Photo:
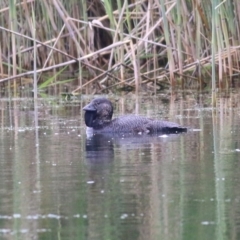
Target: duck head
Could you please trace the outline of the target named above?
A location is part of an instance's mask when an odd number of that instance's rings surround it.
[[[85,112],[84,119],[85,117],[85,122],[86,126],[91,127],[99,127],[105,123],[107,123],[111,121],[113,113],[113,108],[112,104],[108,99],[104,98],[95,98],[97,99],[93,99],[90,103],[86,105],[83,109]]]

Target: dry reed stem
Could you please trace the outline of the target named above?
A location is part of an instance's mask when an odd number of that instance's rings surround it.
[[[46,47],[67,57],[68,58],[75,60],[77,63],[78,61],[78,59],[56,48],[49,45],[47,44],[50,43],[54,42],[58,39],[56,38],[55,38],[51,40],[44,42],[44,43],[34,39],[28,36],[24,35],[21,34],[15,31],[10,30],[5,28],[1,26],[0,25],[0,29],[4,30],[7,32],[12,33],[18,36],[20,36],[27,39],[33,41],[37,41],[35,42],[39,44],[36,47],[38,48],[42,46]],[[104,70],[100,68],[97,68],[97,67],[90,64],[84,63],[84,64],[90,68],[103,72]],[[15,55],[17,55],[21,53],[24,53],[25,51],[29,51],[33,49],[33,47],[31,47],[29,48],[18,52],[17,51]],[[53,68],[48,68],[48,70],[54,69],[55,68],[53,65]],[[9,58],[13,57],[13,54],[12,54],[8,56],[11,57]],[[101,55],[101,53],[98,53],[98,55]],[[27,72],[26,75],[29,75]],[[25,75],[26,74],[22,75],[25,76]],[[20,75],[16,76],[17,77]],[[42,72],[44,72],[43,70]]]
[[[93,83],[100,78],[105,76],[106,75],[107,75],[117,80],[121,83],[121,80],[114,76],[109,73],[113,71],[113,69],[110,69],[112,70],[105,71],[92,79],[85,83],[86,84],[81,85],[72,91],[72,94],[76,94],[74,93],[83,89],[83,88],[91,84],[92,83]],[[101,84],[102,84],[105,82],[103,81],[98,82]]]
[[[37,48],[41,46],[43,46],[60,53],[66,56],[66,57],[73,58],[75,58],[71,56],[60,50],[53,47],[49,45],[46,44],[49,43],[56,41],[56,38],[53,39],[53,40],[45,42],[46,43],[40,42],[42,41],[35,40],[39,45],[36,46]],[[15,35],[19,36],[23,38],[25,38],[34,42],[34,39],[28,36],[24,35],[12,30],[4,28],[5,27],[0,26],[0,29]],[[28,51],[33,49],[33,47],[26,49],[25,51]],[[23,53],[24,51],[20,51],[15,53],[16,55],[20,53]],[[10,57],[10,58],[14,56],[14,54],[12,54],[8,56]]]
[[[73,24],[67,12],[63,6],[60,1],[56,0],[53,0],[53,3],[57,10],[60,16],[64,22],[66,26],[68,29],[69,33],[75,44],[77,49],[77,52],[79,52],[78,56],[79,55],[83,56],[85,53],[82,49],[79,44],[78,39],[77,40],[74,33],[76,33],[81,42],[85,43],[84,42],[84,41],[80,34],[79,33],[75,25],[76,24]],[[89,53],[91,51],[89,50],[87,45],[85,45],[88,50]],[[88,60],[87,63],[89,64]]]
[[[118,34],[123,34],[121,35],[125,36],[125,40],[129,39],[133,39],[137,41],[141,41],[145,43],[147,43],[151,45],[154,45],[165,48],[169,47],[164,44],[159,43],[152,40],[147,40],[130,34],[118,32]],[[115,33],[116,31],[116,30],[103,26],[99,24],[96,24],[96,20],[95,19],[91,24],[93,26],[99,28]],[[76,19],[71,18],[71,20],[81,23],[89,24],[83,21]],[[187,54],[187,52],[183,51],[182,52],[182,53],[187,55],[191,56],[191,54]],[[171,48],[173,50],[177,50],[170,46],[169,48]],[[97,20],[98,22],[99,20],[99,19]]]
[[[195,62],[189,64],[184,67],[184,71],[182,72],[186,72],[194,70],[195,66],[199,64],[199,63],[203,66],[210,64],[211,64],[212,55],[207,57],[202,59]],[[216,62],[219,58],[219,54],[221,55],[221,59],[225,59],[228,58],[228,49],[224,49],[221,53],[217,53],[215,56],[215,60]],[[163,75],[160,76],[156,79],[160,80],[164,78],[170,74],[169,72],[168,72]],[[234,54],[236,50],[236,48],[235,47],[231,47],[230,50],[231,54]],[[175,73],[179,71],[179,69],[175,69],[174,72]]]
[[[2,58],[0,58],[0,71],[1,77],[4,77],[3,64]],[[2,51],[0,47],[0,57],[2,55]]]
[[[135,85],[135,91],[137,95],[139,91],[139,87],[141,82],[139,71],[138,61],[137,61],[134,48],[132,41],[130,41],[130,45],[132,54],[131,53],[132,59],[132,64],[134,68]]]
[[[17,75],[17,70],[16,47],[16,35],[12,33],[15,31],[15,30],[17,26],[16,21],[15,15],[16,15],[15,11],[16,11],[13,0],[10,0],[10,27],[12,31],[11,36],[11,47],[13,55],[12,60],[12,75],[15,76]],[[16,96],[16,91],[17,86],[16,85],[16,81],[14,81],[14,96]],[[9,73],[10,75],[10,72]]]
[[[24,0],[24,1],[20,3],[16,3],[15,6],[18,7],[22,5],[26,5],[24,4],[29,3],[35,2],[35,0]],[[6,12],[10,11],[9,10],[9,7],[5,7],[7,8],[0,9],[0,14]]]
[[[65,28],[65,23],[57,37],[55,43],[54,41],[53,47],[50,51],[47,57],[47,58],[44,63],[42,68],[43,70],[46,66],[53,52],[53,49],[55,49],[55,47],[57,44],[57,43],[61,36],[63,31]],[[39,79],[41,75],[39,75],[39,78],[37,79]]]
[[[127,41],[119,42],[115,43],[97,51],[93,53],[91,53],[85,56],[78,58],[77,57],[77,61],[81,61],[91,57],[95,55],[95,54],[97,55],[101,53],[116,47],[121,45],[124,44],[129,43],[129,40],[125,40]],[[76,62],[76,60],[72,60],[58,64],[42,69],[37,70],[37,73],[41,73],[46,71],[53,70],[53,69],[66,66]],[[7,78],[1,79],[0,82],[4,82],[5,81],[14,79],[33,74],[35,72],[33,71],[28,71],[28,72],[16,75],[17,76],[12,76]]]

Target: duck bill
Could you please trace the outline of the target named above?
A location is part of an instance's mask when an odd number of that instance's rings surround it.
[[[83,110],[88,111],[96,111],[96,108],[93,106],[94,105],[90,103],[88,104],[84,107],[83,106]]]

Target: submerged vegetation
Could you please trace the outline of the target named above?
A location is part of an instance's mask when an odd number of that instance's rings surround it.
[[[199,87],[210,85],[205,79],[212,79],[212,88],[230,86],[233,77],[238,77],[240,73],[240,45],[239,41],[240,37],[240,5],[238,0],[227,1],[213,0],[177,0],[141,1],[133,0],[129,1],[123,0],[112,1],[108,0],[93,0],[89,1],[81,0],[45,0],[41,1],[27,0],[5,0],[0,2],[0,63],[1,83],[12,79],[15,87],[18,82],[32,78],[36,72],[35,80],[41,88],[57,84],[67,84],[73,93],[79,92],[90,93],[118,88],[138,91],[141,85],[153,90],[169,86],[189,87],[193,84]]]

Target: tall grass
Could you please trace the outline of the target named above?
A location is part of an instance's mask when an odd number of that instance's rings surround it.
[[[216,87],[229,86],[230,82],[226,77],[232,78],[240,75],[239,61],[240,18],[239,14],[240,6],[237,0],[228,1],[208,0],[199,1],[195,0],[158,1],[152,0],[148,1],[136,0],[132,1],[122,0],[114,1],[108,0],[82,1],[51,0],[35,1],[33,12],[31,7],[32,1],[9,0],[0,2],[0,58],[1,82],[12,79],[19,82],[23,76],[31,78],[34,72],[42,73],[49,72],[56,76],[66,66],[64,78],[68,77],[76,80],[69,86],[74,92],[79,91],[90,93],[97,91],[110,90],[118,86],[125,87],[133,87],[138,91],[144,84],[150,89],[167,84],[175,87],[180,86],[188,87],[193,83],[199,87],[204,82],[208,85],[207,78],[213,77],[212,89],[216,81]],[[34,52],[34,44],[32,22],[34,15],[36,20],[36,42],[37,54],[35,59],[38,70],[33,72]],[[46,81],[53,83],[40,74],[39,82]],[[54,83],[59,84],[60,78],[56,78]]]

